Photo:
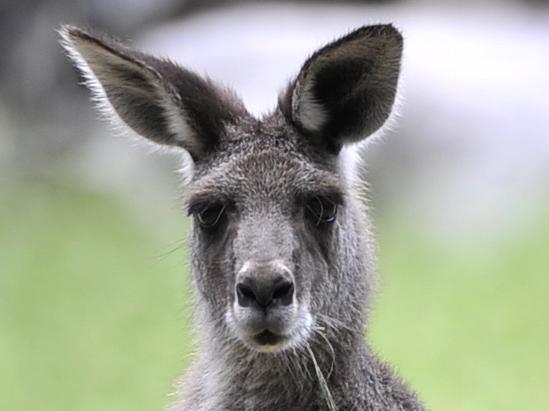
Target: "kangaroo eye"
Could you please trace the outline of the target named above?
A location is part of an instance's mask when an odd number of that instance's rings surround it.
[[[329,199],[317,196],[313,196],[305,203],[306,210],[309,215],[317,227],[323,224],[328,224],[334,222],[336,218],[338,207],[337,203],[334,202]]]
[[[225,205],[221,203],[212,203],[206,205],[201,209],[195,213],[197,219],[201,226],[205,228],[212,228],[218,224],[222,218],[224,214],[225,209]]]

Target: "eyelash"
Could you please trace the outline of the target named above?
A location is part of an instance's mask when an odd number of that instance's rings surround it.
[[[308,213],[314,223],[317,227],[330,224],[336,220],[339,203],[327,197],[314,195],[306,200],[305,205],[305,209]]]
[[[222,220],[225,214],[226,208],[227,208],[225,203],[220,201],[215,201],[211,202],[200,202],[190,205],[188,212],[189,215],[193,215],[196,219],[200,226],[206,229],[214,229]]]

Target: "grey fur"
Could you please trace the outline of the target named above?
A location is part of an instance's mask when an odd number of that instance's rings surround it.
[[[378,360],[364,340],[368,305],[374,281],[374,247],[364,207],[341,170],[339,151],[344,144],[365,138],[381,126],[391,111],[396,91],[402,47],[402,35],[390,25],[365,26],[316,52],[281,97],[278,110],[262,119],[254,119],[235,96],[175,64],[136,52],[111,39],[69,26],[62,30],[65,48],[96,90],[96,96],[107,102],[128,126],[147,138],[163,144],[180,146],[191,153],[194,164],[186,199],[193,222],[191,245],[192,277],[199,343],[194,363],[187,371],[178,388],[179,400],[172,406],[173,411],[240,410],[424,410],[414,393],[385,365]],[[244,304],[238,288],[246,280],[268,285],[280,277],[294,286],[280,304],[265,306],[264,311],[250,303]],[[277,339],[266,343],[258,341],[259,330],[273,331]]]

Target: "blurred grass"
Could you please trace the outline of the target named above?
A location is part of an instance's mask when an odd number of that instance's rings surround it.
[[[371,339],[381,356],[396,365],[418,391],[430,409],[450,411],[521,410],[546,410],[549,401],[549,211],[545,210],[536,215],[526,216],[515,230],[497,238],[482,235],[474,227],[470,231],[478,234],[470,238],[446,238],[431,234],[413,223],[413,219],[392,218],[379,222],[381,293],[376,302]]]
[[[176,221],[161,221],[148,225],[133,217],[131,212],[112,196],[90,193],[57,186],[43,186],[1,191],[0,205],[0,410],[94,410],[161,410],[167,401],[166,396],[184,365],[185,354],[189,349],[189,337],[184,331],[187,322],[184,250],[161,256],[175,246],[169,242],[183,237],[183,226]],[[158,230],[164,230],[169,241],[159,239]]]
[[[153,215],[139,216],[116,196],[89,192],[72,187],[42,184],[1,189],[0,203],[0,410],[83,411],[161,410],[169,400],[166,394],[187,362],[191,348],[188,326],[188,283],[184,247],[168,253],[185,235],[184,218],[158,205]],[[378,353],[396,366],[433,410],[544,410],[549,400],[549,366],[547,358],[549,343],[547,292],[549,287],[549,214],[543,214],[526,223],[520,232],[493,242],[479,238],[441,241],[407,220],[388,218],[378,222],[382,278],[371,325],[371,340]]]

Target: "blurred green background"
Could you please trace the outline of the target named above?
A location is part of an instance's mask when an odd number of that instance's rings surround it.
[[[369,147],[365,158],[379,252],[379,287],[369,328],[369,340],[381,357],[392,364],[432,410],[546,410],[549,398],[549,75],[549,8],[546,1],[508,0],[479,2],[416,0],[324,2],[320,1],[265,2],[209,0],[83,0],[21,0],[0,5],[0,164],[0,410],[81,411],[162,410],[173,399],[168,395],[193,355],[192,306],[186,250],[187,222],[176,195],[182,191],[176,173],[181,159],[156,154],[114,134],[94,117],[87,90],[76,85],[79,80],[60,49],[54,29],[64,22],[82,23],[111,32],[234,87],[255,115],[271,109],[283,84],[298,69],[306,55],[325,42],[363,23],[392,21],[404,32],[406,45],[397,127]]]
[[[167,205],[138,218],[120,198],[67,185],[33,184],[3,191],[0,204],[0,272],[0,362],[1,410],[159,410],[170,401],[167,394],[192,355],[192,338],[184,239],[186,231],[185,219]],[[482,238],[439,239],[401,214],[377,221],[382,279],[371,324],[371,342],[382,358],[389,360],[419,392],[431,410],[544,410],[549,399],[547,356],[549,329],[547,302],[549,255],[549,212],[533,215],[510,236],[489,240]]]

